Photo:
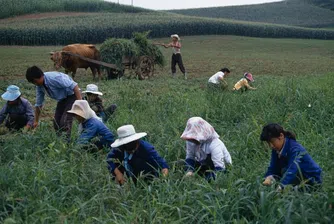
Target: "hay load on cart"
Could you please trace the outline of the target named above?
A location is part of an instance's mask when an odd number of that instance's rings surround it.
[[[111,38],[104,41],[100,48],[101,60],[106,63],[115,65],[116,68],[104,67],[108,74],[108,78],[112,79],[124,76],[129,78],[136,77],[141,80],[149,78],[154,74],[155,65],[161,66],[161,67],[165,65],[165,60],[163,55],[159,48],[151,43],[150,42],[147,37],[150,32],[146,32],[142,33],[134,33],[132,39],[127,39]]]

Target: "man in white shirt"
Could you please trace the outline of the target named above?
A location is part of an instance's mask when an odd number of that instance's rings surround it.
[[[221,70],[212,76],[210,78],[208,81],[209,87],[217,88],[226,88],[228,84],[227,83],[224,79],[230,72],[231,71],[227,68],[222,68]]]

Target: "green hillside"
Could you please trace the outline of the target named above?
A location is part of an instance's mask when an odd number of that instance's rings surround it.
[[[334,10],[334,1],[332,0],[303,0],[310,3],[318,6],[329,9]]]
[[[316,0],[289,0],[287,1],[254,5],[249,5],[225,7],[203,8],[197,9],[175,10],[170,11],[172,12],[192,16],[219,18],[223,18],[246,21],[271,23],[308,27],[334,27],[334,11],[333,11],[316,6],[305,1],[309,1],[316,2]],[[325,2],[327,0],[321,0]]]
[[[21,15],[34,13],[53,12],[65,12],[63,11],[72,12],[134,12],[138,12],[149,11],[149,10],[141,8],[134,7],[122,5],[101,0],[45,0],[28,0],[24,1],[20,0],[1,0],[0,19],[10,17]]]
[[[334,39],[334,30],[324,30],[260,23],[255,23],[236,21],[224,19],[201,18],[168,13],[154,12],[149,13],[109,13],[89,14],[78,16],[68,16],[33,19],[0,20],[0,44],[5,45],[52,45],[76,43],[101,43],[106,39],[112,37],[131,37],[134,31],[144,31],[151,30],[151,37],[166,37],[173,33],[177,33],[182,36],[193,35],[215,35],[219,34],[230,35],[261,37],[292,38],[323,39]]]

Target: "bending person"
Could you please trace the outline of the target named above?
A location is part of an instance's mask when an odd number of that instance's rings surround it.
[[[71,110],[67,111],[68,113],[73,114],[77,120],[80,124],[80,135],[77,141],[78,145],[87,145],[92,143],[99,149],[110,147],[110,144],[114,142],[114,136],[112,133],[105,125],[101,120],[89,106],[88,102],[85,100],[76,100],[73,105]]]
[[[226,171],[226,164],[232,164],[232,160],[230,154],[214,129],[209,123],[200,117],[193,117],[188,120],[185,130],[181,136],[182,140],[186,140],[186,176],[192,176],[197,170],[199,175],[204,176],[209,182],[211,179],[215,179],[215,171]]]

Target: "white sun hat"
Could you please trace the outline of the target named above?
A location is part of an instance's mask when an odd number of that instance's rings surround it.
[[[21,94],[21,93],[18,86],[14,85],[9,85],[5,93],[1,96],[4,100],[9,101],[13,101],[17,99]]]
[[[120,127],[117,130],[118,139],[116,139],[114,143],[110,145],[113,147],[113,148],[121,146],[131,142],[139,139],[147,135],[148,134],[144,132],[138,133],[137,134],[133,125],[125,125]]]
[[[89,84],[86,86],[86,90],[81,93],[89,93],[96,94],[102,96],[103,94],[103,93],[98,91],[98,86],[94,84]]]
[[[174,38],[174,37],[178,39],[179,40],[181,40],[179,36],[177,35],[179,34],[174,34],[170,36],[172,37],[170,38]]]

